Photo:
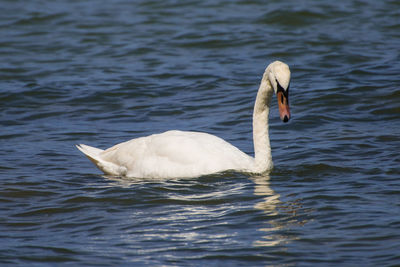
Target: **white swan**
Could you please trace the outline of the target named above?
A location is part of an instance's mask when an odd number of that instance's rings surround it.
[[[149,178],[197,177],[203,175],[229,170],[256,173],[261,173],[271,169],[273,165],[272,160],[268,128],[268,119],[271,100],[273,92],[277,95],[280,117],[282,121],[287,122],[290,118],[290,113],[288,100],[290,77],[289,67],[284,62],[276,61],[268,66],[264,72],[256,98],[253,115],[253,135],[255,158],[251,157],[217,136],[199,132],[191,132],[174,130],[135,139],[116,145],[106,150],[96,148],[81,144],[76,147],[82,152],[101,170],[107,174],[118,176]]]

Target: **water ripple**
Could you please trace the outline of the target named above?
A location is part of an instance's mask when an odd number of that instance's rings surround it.
[[[0,263],[7,265],[47,264],[184,266],[189,265],[319,265],[389,266],[398,264],[399,227],[399,114],[399,44],[398,1],[275,2],[251,1],[135,1],[114,0],[100,3],[90,0],[77,2],[44,1],[38,2],[5,1],[2,6],[0,52],[1,143],[0,158],[0,240]],[[275,168],[269,175],[255,176],[230,172],[191,179],[149,180],[102,176],[73,146],[78,143],[86,143],[104,148],[128,139],[172,129],[204,131],[220,136],[249,154],[253,153],[251,120],[254,98],[266,63],[278,59],[287,62],[292,70],[291,93],[292,121],[285,125],[279,121],[276,101],[272,102],[270,121],[271,144]]]

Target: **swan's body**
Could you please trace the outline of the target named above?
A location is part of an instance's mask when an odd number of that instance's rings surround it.
[[[94,164],[106,174],[131,177],[154,178],[194,177],[229,170],[257,173],[265,172],[273,167],[268,130],[268,118],[271,99],[273,92],[277,93],[281,119],[286,122],[290,117],[288,102],[288,91],[290,79],[290,72],[288,66],[281,62],[277,61],[270,64],[265,71],[258,91],[253,114],[253,137],[255,153],[255,158],[249,156],[224,140],[216,136],[205,133],[179,131],[175,130],[134,139],[114,146],[106,150],[99,149],[84,145],[77,146]]]
[[[82,145],[78,148],[90,158],[100,169],[109,174],[113,175],[133,177],[150,177],[154,178],[169,177],[193,177],[232,169],[243,170],[249,170],[254,162],[254,159],[220,138],[206,133],[194,132],[188,132],[174,130],[135,139],[114,146],[104,151],[102,150],[94,151],[90,154],[90,147]]]

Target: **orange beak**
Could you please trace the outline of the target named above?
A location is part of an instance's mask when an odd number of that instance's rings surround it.
[[[277,94],[278,103],[279,109],[280,117],[283,122],[288,122],[290,118],[290,111],[288,99],[284,94],[282,91],[278,91]]]

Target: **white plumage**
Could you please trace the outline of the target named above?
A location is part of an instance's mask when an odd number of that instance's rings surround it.
[[[237,169],[246,170],[253,163],[253,159],[235,147],[218,137],[206,133],[194,132],[186,132],[174,130],[163,133],[135,139],[114,146],[104,151],[83,145],[77,147],[84,153],[102,170],[108,174],[121,176],[158,178],[167,177],[191,177],[233,169]]]
[[[255,152],[255,158],[251,157],[217,136],[205,133],[174,130],[135,139],[118,144],[108,149],[104,150],[81,144],[76,147],[82,152],[101,170],[107,174],[119,176],[149,178],[195,177],[203,175],[229,170],[260,173],[272,169],[272,161],[268,130],[268,117],[271,97],[273,92],[277,93],[279,86],[287,91],[290,80],[290,72],[288,66],[281,62],[277,61],[270,64],[266,69],[258,92],[253,115],[253,137]],[[289,118],[290,114],[287,106],[287,116],[286,122]]]

